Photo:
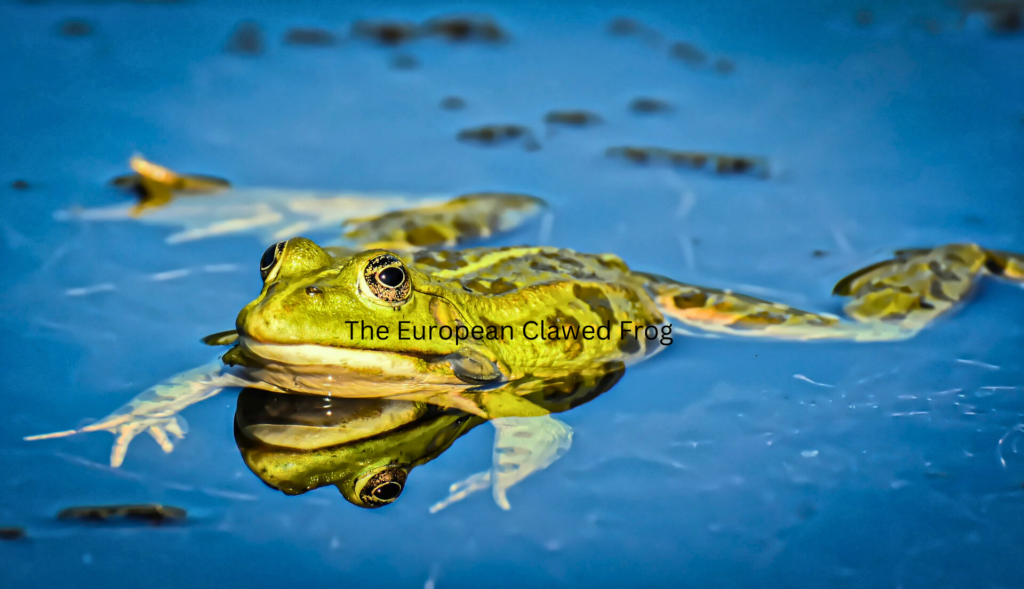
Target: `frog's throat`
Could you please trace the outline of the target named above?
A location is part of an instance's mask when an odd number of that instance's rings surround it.
[[[314,344],[279,344],[258,342],[247,336],[239,336],[239,343],[245,350],[262,359],[295,366],[329,366],[352,372],[367,371],[379,372],[397,377],[413,377],[423,375],[423,360],[417,357],[396,352],[368,350],[327,346]]]

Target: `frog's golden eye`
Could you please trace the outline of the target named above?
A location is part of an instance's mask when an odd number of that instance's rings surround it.
[[[363,278],[367,288],[374,297],[385,304],[397,306],[405,302],[411,294],[412,290],[410,281],[403,263],[400,259],[391,254],[383,254],[370,259],[363,271]]]
[[[407,471],[400,467],[390,467],[367,474],[370,476],[361,476],[356,482],[356,494],[363,507],[376,508],[392,503],[402,494],[407,476]]]
[[[280,259],[285,247],[286,242],[279,242],[266,249],[260,261],[260,271],[261,277],[265,282]]]

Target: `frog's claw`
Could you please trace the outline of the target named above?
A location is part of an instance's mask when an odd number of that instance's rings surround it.
[[[344,237],[367,248],[412,249],[443,246],[451,247],[471,239],[484,238],[513,229],[538,213],[545,207],[544,201],[533,196],[505,193],[477,193],[457,197],[444,203],[409,208],[390,212],[377,216],[347,220],[343,225]]]

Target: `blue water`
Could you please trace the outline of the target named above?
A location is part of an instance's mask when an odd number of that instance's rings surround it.
[[[0,524],[25,526],[30,540],[0,543],[0,586],[138,587],[279,586],[317,582],[348,586],[983,587],[1024,587],[1024,291],[1010,284],[987,282],[969,305],[907,342],[888,344],[806,344],[682,338],[654,360],[630,370],[613,391],[561,417],[575,429],[574,447],[562,460],[511,490],[512,512],[502,512],[484,492],[431,516],[426,510],[452,483],[489,466],[493,429],[481,425],[434,462],[415,470],[400,501],[379,511],[358,510],[330,487],[292,498],[270,489],[247,470],[232,440],[235,395],[225,394],[185,411],[191,430],[170,456],[140,437],[120,470],[105,468],[111,437],[103,433],[29,444],[20,438],[98,418],[156,381],[211,359],[199,337],[231,327],[238,309],[258,294],[261,242],[246,235],[167,246],[172,228],[132,223],[57,223],[54,210],[119,203],[127,198],[104,185],[137,152],[179,169],[217,174],[243,186],[457,193],[481,190],[516,190],[548,198],[555,213],[549,232],[534,228],[504,239],[616,253],[635,267],[710,286],[730,287],[811,309],[837,311],[829,289],[838,278],[899,248],[971,240],[996,249],[1024,250],[1024,35],[997,36],[943,2],[850,3],[809,1],[788,3],[472,4],[369,3],[10,3],[0,6],[0,255],[0,316],[3,432],[0,436]],[[421,64],[409,71],[389,67],[395,51],[347,39],[334,48],[288,47],[280,39],[291,26],[319,26],[343,33],[357,17],[419,19],[451,12],[486,12],[510,30],[512,42],[498,47],[419,42],[400,50]],[[637,167],[604,158],[604,148],[626,143],[768,156],[776,172],[767,180]],[[56,511],[75,504],[164,502],[189,509],[189,523],[178,526],[85,526],[55,521]],[[605,27],[616,16],[632,16],[664,34],[736,62],[734,74],[695,71],[639,39],[611,37]],[[530,124],[539,134],[543,149],[482,148],[455,141],[459,129],[489,123]],[[552,108],[588,108],[604,117],[604,125],[546,135],[541,119]],[[257,20],[264,30],[266,51],[252,58],[223,52],[227,37],[240,20]],[[660,97],[676,106],[668,115],[637,116],[626,105],[636,96]],[[149,280],[152,273],[210,265],[235,265],[165,281]],[[59,36],[60,22],[74,18],[92,23],[91,35]],[[449,94],[466,99],[466,110],[447,112],[437,106]],[[113,289],[67,297],[68,290],[101,284]],[[854,22],[861,7],[874,13],[870,26]],[[8,187],[17,178],[30,182],[28,191]]]

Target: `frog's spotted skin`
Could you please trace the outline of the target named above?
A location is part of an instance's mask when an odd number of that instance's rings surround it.
[[[58,211],[54,218],[66,221],[113,221],[136,220],[145,223],[179,227],[165,239],[170,244],[244,233],[257,235],[264,243],[271,243],[307,232],[344,228],[344,239],[363,248],[380,247],[410,248],[432,246],[453,246],[469,239],[483,238],[515,227],[541,210],[544,202],[531,196],[505,193],[476,193],[453,198],[443,195],[413,195],[390,193],[321,193],[312,191],[234,187],[224,180],[215,177],[181,174],[137,156],[130,163],[135,174],[114,179],[115,184],[132,190],[139,198],[138,204]]]

